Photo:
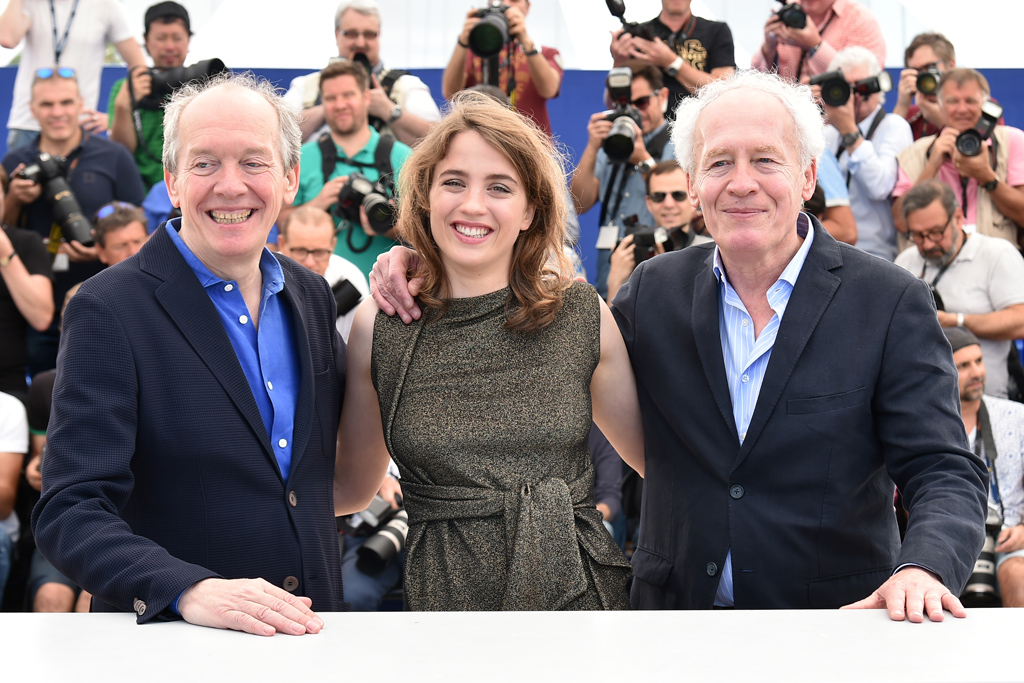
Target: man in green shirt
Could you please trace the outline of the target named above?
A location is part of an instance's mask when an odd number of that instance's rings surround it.
[[[163,145],[163,109],[133,108],[132,94],[136,102],[151,93],[152,79],[149,69],[138,67],[131,71],[131,88],[124,87],[126,79],[119,79],[112,87],[108,106],[109,118],[109,138],[125,146],[132,153],[147,190],[163,179],[162,153]],[[184,66],[191,35],[189,14],[179,3],[167,1],[158,3],[148,8],[145,15],[145,47],[152,59],[155,69],[170,69]]]
[[[368,114],[370,99],[368,75],[364,67],[348,59],[331,62],[320,74],[320,90],[325,116],[330,132],[302,146],[298,192],[291,208],[285,206],[279,218],[282,223],[295,207],[308,204],[333,212],[340,192],[352,173],[359,172],[373,183],[388,172],[397,175],[412,149],[388,136],[381,136],[369,124]],[[394,228],[382,233],[373,231],[363,211],[359,223],[334,216],[340,233],[334,252],[355,264],[366,276],[379,255],[394,246]],[[335,159],[334,163],[324,161],[324,151]]]

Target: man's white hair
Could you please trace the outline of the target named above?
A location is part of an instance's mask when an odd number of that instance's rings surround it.
[[[766,93],[778,99],[792,117],[795,127],[801,169],[806,169],[813,160],[819,159],[825,148],[824,125],[821,112],[814,100],[809,86],[788,82],[776,75],[753,70],[741,70],[726,78],[712,81],[699,89],[694,97],[686,98],[678,105],[671,135],[677,161],[684,170],[694,176],[697,162],[694,142],[698,118],[705,108],[724,94],[739,90],[754,90]]]
[[[376,0],[343,0],[339,5],[336,11],[335,18],[335,32],[339,31],[341,19],[343,15],[346,11],[351,10],[365,16],[373,16],[377,18],[379,23],[381,22],[380,9]]]
[[[846,71],[860,67],[864,67],[868,73],[868,77],[875,76],[883,70],[875,54],[863,46],[849,46],[838,52],[832,60],[828,68],[829,72],[839,69]],[[886,94],[882,91],[879,95],[879,104],[884,104]]]

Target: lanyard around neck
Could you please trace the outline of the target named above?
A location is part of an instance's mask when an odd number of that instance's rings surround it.
[[[70,30],[77,11],[79,0],[74,0],[68,20],[63,32],[63,36],[58,39],[57,28],[57,21],[54,0],[49,0],[49,5],[51,13],[54,49],[54,64],[59,66],[61,56],[66,46],[68,39]]]

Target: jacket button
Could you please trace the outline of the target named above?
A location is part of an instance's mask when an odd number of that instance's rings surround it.
[[[734,499],[738,499],[742,498],[745,492],[743,487],[740,485],[733,485],[730,489],[730,496]]]
[[[707,565],[707,574],[712,577],[716,575],[718,570],[717,565],[713,562],[709,562]]]
[[[143,616],[145,614],[147,607],[146,603],[140,599],[136,598],[133,603],[134,609],[139,616]]]
[[[296,507],[298,502],[297,495],[293,489],[288,495],[288,501],[291,507]]]
[[[294,592],[299,586],[299,582],[297,578],[293,576],[287,576],[284,580],[282,585],[284,589],[290,592]]]

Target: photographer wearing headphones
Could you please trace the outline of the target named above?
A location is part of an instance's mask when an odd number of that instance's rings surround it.
[[[645,202],[644,174],[650,171],[659,161],[673,158],[673,147],[664,111],[670,93],[663,85],[661,70],[650,64],[635,60],[627,63],[625,68],[631,72],[631,82],[622,86],[609,85],[609,92],[623,91],[622,97],[615,97],[617,106],[614,112],[601,111],[591,116],[588,125],[588,142],[569,183],[577,214],[583,215],[600,200],[601,208],[596,287],[601,296],[606,299],[611,250],[626,234],[627,221],[635,225],[653,225],[653,218]],[[633,133],[632,147],[623,151],[623,158],[612,160],[607,150],[610,133],[626,116],[639,118],[640,126],[634,121],[629,128],[620,131],[624,138]],[[608,78],[625,77],[618,69],[613,69]]]
[[[149,68],[137,67],[130,71],[131,81],[126,88],[126,78],[119,79],[112,86],[108,108],[110,123],[109,138],[125,146],[132,153],[147,189],[163,180],[162,152],[163,148],[163,110],[138,108],[132,104],[152,93],[152,76]],[[154,69],[161,70],[183,67],[188,53],[191,34],[189,14],[185,8],[176,2],[167,1],[150,6],[146,11],[144,42],[146,50],[153,60]]]

